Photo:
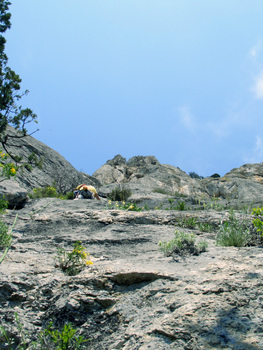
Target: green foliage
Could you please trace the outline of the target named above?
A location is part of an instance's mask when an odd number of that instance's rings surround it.
[[[19,139],[27,136],[26,125],[32,121],[36,122],[36,116],[30,108],[22,108],[22,106],[18,104],[24,95],[25,96],[29,91],[21,92],[20,85],[22,81],[18,74],[15,73],[8,65],[8,58],[5,51],[6,40],[3,35],[11,26],[9,9],[10,1],[2,0],[0,2],[0,143],[2,144],[2,148],[0,151],[0,164],[2,172],[2,176],[7,177],[14,176],[17,171],[17,163],[21,162],[22,158],[11,154],[8,150],[10,143],[14,139]],[[20,132],[16,135],[9,133],[7,129],[8,125],[15,127]],[[31,155],[27,161],[31,164],[38,162],[36,156]],[[5,156],[9,156],[13,160],[10,162],[6,162]],[[30,164],[24,163],[25,166]]]
[[[186,209],[185,204],[185,202],[183,201],[179,201],[176,207],[174,208],[177,210],[178,210],[182,211]]]
[[[67,200],[68,199],[72,199],[74,198],[74,194],[73,191],[71,191],[65,194],[64,195],[58,192],[55,186],[44,186],[46,187],[41,188],[43,187],[33,189],[33,192],[32,192],[28,194],[31,199],[42,198],[58,198]]]
[[[263,216],[263,206],[262,208],[258,207],[259,208],[254,208],[252,209],[252,213],[250,214],[257,216]]]
[[[183,218],[183,219],[178,221],[178,226],[185,228],[192,229],[198,229],[203,232],[209,232],[213,231],[213,225],[210,224],[205,222],[198,222],[198,221],[195,217],[191,217],[189,218]]]
[[[1,220],[0,222],[0,249],[4,249],[8,246],[9,246],[12,240],[12,236],[9,234],[8,233],[8,226],[4,223]]]
[[[86,259],[89,254],[85,252],[85,249],[81,241],[76,241],[74,244],[74,249],[70,252],[66,252],[65,249],[59,248],[57,250],[57,254],[58,266],[67,274],[71,276],[78,274],[85,266],[94,264],[89,260]]]
[[[256,217],[258,218],[254,218],[252,222],[258,233],[259,232],[263,237],[263,219]],[[252,213],[252,215],[258,216],[262,216],[263,218],[263,206],[262,208],[258,207],[259,208],[253,208]]]
[[[171,198],[169,198],[168,201],[169,201],[170,207],[169,208],[165,208],[165,210],[177,210],[181,211],[186,210],[185,203],[184,201],[179,201],[177,205],[174,205],[174,202],[175,200]]]
[[[83,343],[89,341],[81,336],[77,336],[77,332],[70,323],[64,325],[60,331],[54,327],[53,322],[50,322],[48,326],[45,330],[40,332],[38,337],[38,341],[33,343],[33,349],[44,350],[48,349],[51,350],[78,350],[83,349]]]
[[[208,244],[206,240],[202,240],[197,243],[197,248],[199,252],[199,253],[206,252],[208,247]]]
[[[213,225],[209,224],[211,223],[202,222],[198,222],[197,225],[198,225],[198,229],[202,232],[212,232],[214,228]]]
[[[2,263],[12,243],[12,232],[17,220],[18,214],[17,214],[15,218],[14,222],[9,233],[6,231],[8,231],[8,227],[1,221],[0,222],[0,240],[1,244],[0,245],[0,249],[5,249],[5,250],[1,258],[0,259],[0,264]]]
[[[189,176],[192,178],[197,179],[203,179],[204,177],[203,176],[199,176],[197,173],[192,171],[193,172],[189,172]]]
[[[184,218],[180,221],[178,223],[179,226],[182,227],[191,229],[195,229],[198,223],[196,218],[192,217],[188,218]]]
[[[37,335],[37,340],[29,344],[27,340],[28,336],[28,332],[25,331],[18,317],[17,313],[15,313],[15,322],[17,326],[18,330],[19,338],[19,343],[16,347],[16,342],[14,338],[9,336],[8,335],[4,327],[0,325],[0,330],[5,341],[5,348],[11,349],[30,350],[28,349],[41,350],[79,350],[84,349],[83,344],[89,340],[85,339],[81,336],[77,336],[77,330],[73,328],[72,324],[65,324],[61,330],[55,328],[52,321],[49,324],[46,329],[40,331]]]
[[[250,237],[250,230],[248,226],[248,223],[242,220],[237,219],[233,211],[230,211],[228,220],[223,222],[220,226],[217,235],[217,239],[216,241],[217,245],[224,246],[228,246],[243,247],[247,245]]]
[[[113,203],[110,199],[108,202],[108,208],[123,210],[130,211],[139,211],[137,212],[144,210],[145,208],[137,206],[136,203],[127,203],[123,201],[121,202],[115,202]]]
[[[217,173],[213,173],[215,174],[211,175],[212,178],[220,178],[220,175]]]
[[[124,202],[122,201],[127,201],[127,200],[132,194],[130,190],[128,189],[116,187],[116,188],[112,190],[110,194],[108,195],[108,199],[112,201],[119,201]]]
[[[206,251],[208,244],[204,241],[202,241],[201,244],[197,245],[196,242],[196,237],[195,235],[179,231],[175,231],[175,237],[171,240],[167,242],[159,242],[159,248],[164,254],[168,256],[176,254],[182,255],[187,254],[198,255],[202,252]]]
[[[54,198],[58,198],[59,196],[56,189],[54,187],[50,186],[46,186],[42,188],[35,188],[33,189],[33,193],[29,193],[29,197],[32,199],[41,198],[45,198],[49,197]]]

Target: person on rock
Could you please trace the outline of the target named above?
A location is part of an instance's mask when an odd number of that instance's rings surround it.
[[[101,200],[100,199],[96,190],[93,186],[84,184],[80,184],[82,185],[78,185],[74,191],[74,200],[79,199],[92,199],[96,198],[97,200]]]

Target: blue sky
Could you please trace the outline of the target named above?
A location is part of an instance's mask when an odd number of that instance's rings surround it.
[[[194,171],[200,175],[207,176],[218,173],[222,176],[229,171],[246,163],[263,162],[263,131],[262,122],[263,100],[263,0],[257,0],[108,0],[11,0],[12,26],[6,35],[7,42],[6,49],[9,60],[9,66],[19,74],[23,81],[23,89],[28,89],[31,93],[23,99],[23,107],[31,107],[38,116],[38,126],[40,131],[33,136],[60,153],[76,168],[91,175],[108,160],[119,154],[128,159],[138,155],[154,155],[161,163],[177,166],[186,172]]]

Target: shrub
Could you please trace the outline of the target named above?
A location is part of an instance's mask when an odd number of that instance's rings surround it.
[[[248,223],[242,220],[238,220],[235,215],[233,211],[230,211],[229,216],[229,220],[222,223],[219,228],[217,235],[217,239],[216,241],[217,245],[225,246],[229,246],[242,247],[246,246],[248,242],[250,233],[250,230],[248,226]]]
[[[204,222],[198,222],[197,227],[198,225],[199,230],[202,232],[212,232],[214,228],[212,224]]]
[[[30,193],[29,196],[32,199],[39,198],[43,198],[50,197],[55,198],[59,197],[59,195],[56,189],[52,186],[46,186],[42,188],[41,187],[33,189],[33,193]]]
[[[263,237],[263,223],[262,219],[258,217],[259,216],[263,217],[263,206],[262,208],[258,207],[259,208],[253,208],[252,212],[252,216],[253,215],[257,216],[257,217],[258,218],[254,218],[252,222],[254,227],[256,228],[257,232],[259,232]]]
[[[93,263],[89,260],[86,259],[89,254],[85,252],[85,249],[81,241],[76,241],[74,244],[74,249],[70,252],[66,252],[65,249],[59,248],[57,250],[57,254],[58,266],[67,274],[71,276],[78,274],[86,265],[92,265]]]
[[[53,322],[50,322],[48,326],[45,330],[40,332],[38,336],[38,341],[33,344],[35,346],[34,349],[52,349],[67,350],[72,349],[76,350],[83,349],[83,343],[89,341],[81,336],[77,336],[76,333],[77,332],[70,323],[64,325],[61,331],[58,330],[54,327]]]
[[[113,201],[127,201],[127,200],[132,194],[130,190],[124,188],[122,189],[118,187],[117,187],[110,192],[112,193],[109,193],[108,198]]]
[[[24,330],[24,328],[19,319],[17,313],[15,313],[15,322],[17,326],[19,335],[17,340],[13,337],[9,335],[3,326],[0,326],[0,331],[6,344],[4,348],[15,349],[30,349],[47,350],[45,349],[54,350],[74,350],[87,349],[81,345],[89,340],[85,339],[81,336],[77,336],[77,330],[69,323],[64,325],[61,330],[56,329],[51,321],[48,326],[37,334],[37,340],[33,342],[28,343],[28,332]],[[15,345],[18,341],[18,346]]]
[[[204,177],[203,176],[199,176],[197,173],[192,171],[193,172],[189,172],[189,176],[192,178],[197,179],[203,179]]]
[[[213,173],[215,174],[211,175],[212,178],[220,178],[220,175],[217,173]]]
[[[194,229],[198,223],[197,222],[196,218],[192,217],[190,218],[185,218],[180,221],[179,221],[178,225],[181,227],[192,229]]]
[[[136,203],[127,203],[123,201],[124,202],[118,202],[112,203],[112,202],[110,199],[108,202],[108,208],[123,210],[130,211],[141,211],[146,208],[142,207],[137,207]]]
[[[186,254],[199,255],[200,253],[205,251],[208,245],[204,240],[201,244],[202,245],[196,245],[196,236],[192,234],[184,233],[185,232],[176,231],[175,233],[175,237],[171,240],[168,242],[159,242],[159,246],[160,250],[164,252],[165,255],[169,256],[175,254],[182,255]]]
[[[179,201],[176,207],[175,208],[176,210],[180,210],[181,211],[185,210],[185,202],[183,201]]]

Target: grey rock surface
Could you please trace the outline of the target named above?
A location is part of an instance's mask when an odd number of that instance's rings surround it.
[[[43,165],[41,169],[37,167],[33,167],[32,171],[25,169],[17,174],[16,179],[4,180],[3,178],[0,184],[0,196],[5,196],[9,201],[11,206],[19,205],[27,199],[27,193],[34,188],[48,186],[52,186],[54,180],[60,192],[68,192],[74,189],[78,184],[87,182],[92,185],[99,186],[99,182],[94,178],[78,171],[63,157],[57,152],[31,136],[19,139],[12,139],[8,148],[12,154],[23,157],[23,161],[27,161],[28,157],[33,151],[39,159],[43,159]],[[9,126],[8,133],[12,135],[18,135],[15,129]]]
[[[70,321],[85,338],[89,338],[86,348],[94,350],[137,350],[190,349],[194,350],[225,349],[263,349],[263,322],[262,318],[263,298],[262,289],[263,267],[263,250],[259,247],[233,248],[215,246],[216,231],[220,222],[228,217],[228,212],[211,210],[193,211],[159,210],[132,212],[109,208],[106,200],[97,201],[93,200],[65,201],[57,199],[42,199],[29,201],[24,208],[18,211],[12,210],[1,218],[11,226],[17,213],[18,219],[13,232],[13,244],[5,260],[0,266],[0,322],[17,341],[19,334],[15,319],[15,311],[28,336],[28,342],[36,337],[37,333],[52,320],[59,326]],[[195,233],[198,241],[206,239],[208,243],[208,251],[197,256],[167,257],[158,248],[158,241],[170,241],[176,229]],[[89,253],[93,263],[76,276],[66,276],[56,265],[56,254],[58,246],[71,251],[75,240],[81,240]],[[193,217],[202,222],[210,223],[215,229],[207,234],[197,230],[182,229],[179,225],[181,221]],[[240,214],[240,218],[251,219],[250,215]],[[0,349],[4,349],[2,337]]]
[[[140,156],[134,157],[127,161],[121,155],[117,155],[96,171],[93,175],[102,184],[101,191],[106,194],[111,192],[116,186],[122,188],[130,189],[132,193],[130,200],[139,203],[146,204],[151,207],[157,206],[163,203],[167,202],[167,198],[186,197],[191,201],[195,199],[205,201],[216,198],[226,202],[232,203],[236,201],[246,203],[254,202],[256,204],[263,203],[263,163],[253,164],[246,164],[239,168],[232,170],[224,176],[220,178],[209,177],[202,179],[198,179],[192,178],[183,171],[176,167],[170,165],[162,164],[153,156],[144,157]],[[153,206],[149,200],[149,195],[152,199],[155,197]],[[161,193],[163,196],[157,195]]]

